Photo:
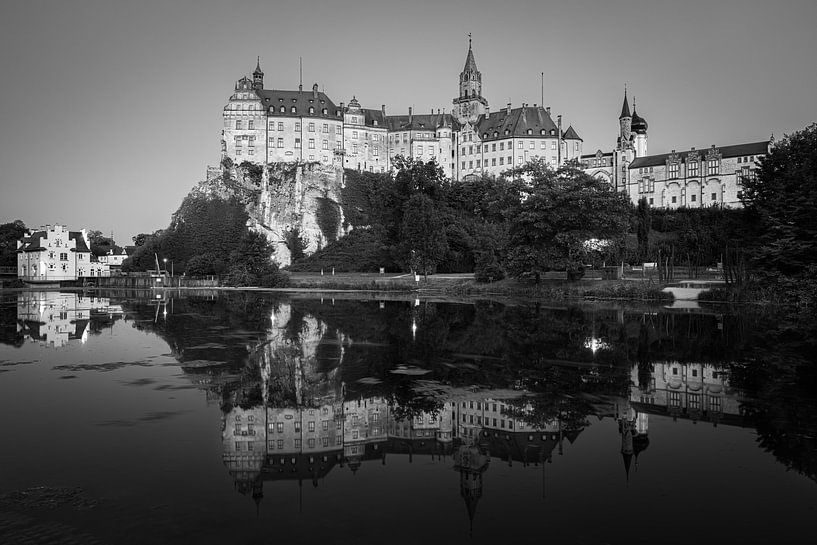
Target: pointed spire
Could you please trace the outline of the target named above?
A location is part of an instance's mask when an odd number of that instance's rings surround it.
[[[624,99],[621,113],[620,118],[631,117],[628,101],[627,94],[626,84],[625,83],[625,88]]]
[[[263,72],[260,66],[260,56],[258,56],[257,59],[257,64],[254,74],[263,74]]]
[[[463,72],[478,72],[474,57],[472,49],[472,40],[471,33],[469,33],[469,49],[467,55],[465,66]]]

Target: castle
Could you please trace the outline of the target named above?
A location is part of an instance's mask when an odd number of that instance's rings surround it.
[[[446,176],[458,182],[480,175],[497,175],[538,158],[555,167],[574,160],[588,173],[629,196],[634,203],[644,197],[651,206],[675,208],[714,205],[741,206],[742,179],[755,175],[758,160],[770,151],[771,140],[733,145],[648,156],[647,121],[636,113],[634,100],[631,114],[626,88],[619,123],[619,134],[613,151],[583,155],[583,140],[572,126],[563,129],[561,114],[554,121],[549,107],[528,104],[491,111],[482,90],[482,73],[478,70],[469,36],[469,46],[451,113],[439,110],[420,115],[409,108],[408,115],[387,115],[385,104],[379,109],[364,108],[354,96],[348,103],[336,103],[314,83],[311,90],[266,90],[259,58],[252,77],[241,77],[223,111],[222,156],[236,163],[315,162],[336,167],[385,173],[395,156],[438,162]]]
[[[304,91],[302,84],[297,91],[264,89],[264,75],[259,60],[251,78],[244,76],[236,83],[234,92],[223,112],[222,155],[237,163],[312,162],[372,172],[384,172],[391,167],[391,159],[399,155],[424,161],[436,160],[448,178],[464,180],[471,176],[485,174],[496,175],[535,158],[543,158],[554,166],[582,156],[582,140],[571,126],[562,131],[560,115],[555,123],[548,108],[535,104],[512,108],[510,103],[501,110],[490,112],[487,99],[482,94],[482,73],[478,70],[470,40],[464,68],[459,77],[459,91],[450,114],[440,110],[424,114],[415,113],[410,107],[407,115],[387,115],[385,104],[379,109],[363,108],[356,98],[337,104],[314,84],[311,91]]]

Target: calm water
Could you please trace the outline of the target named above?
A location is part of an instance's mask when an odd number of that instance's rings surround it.
[[[5,422],[0,460],[0,543],[70,536],[76,543],[412,543],[812,543],[817,512],[817,370],[814,324],[801,317],[749,309],[737,315],[722,309],[625,308],[612,306],[512,306],[483,302],[472,305],[405,300],[324,299],[248,293],[157,296],[29,292],[0,295],[0,405]]]

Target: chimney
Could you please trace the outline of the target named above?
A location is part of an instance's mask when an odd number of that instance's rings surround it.
[[[318,84],[316,83],[314,83],[312,89],[313,99],[317,99],[318,95]]]
[[[343,115],[345,113],[344,102],[340,102],[340,114]]]
[[[413,115],[413,109],[410,105],[408,109],[408,113],[409,123],[413,122],[412,121]]]
[[[386,106],[387,105],[383,104],[381,106],[382,115],[385,117],[386,113]]]
[[[552,114],[551,113],[551,109],[549,106],[545,108],[548,115]]]
[[[691,150],[692,151],[694,152],[696,149],[695,147],[692,147]]]
[[[506,111],[507,115],[510,115],[511,111],[511,102],[507,103]]]

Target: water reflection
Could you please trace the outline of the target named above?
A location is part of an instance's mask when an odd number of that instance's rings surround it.
[[[444,495],[460,496],[461,531],[480,527],[491,501],[512,497],[515,487],[533,480],[543,501],[562,461],[585,464],[572,474],[591,496],[623,492],[662,475],[684,474],[675,464],[689,454],[686,444],[705,451],[713,435],[748,428],[758,435],[753,451],[806,477],[817,482],[817,390],[814,322],[802,316],[776,314],[748,309],[736,313],[720,307],[675,311],[652,307],[467,304],[405,300],[314,299],[254,293],[164,293],[151,297],[110,294],[92,299],[82,294],[16,294],[0,306],[0,341],[17,346],[29,337],[57,347],[76,342],[120,318],[136,330],[160,336],[170,347],[172,370],[200,387],[219,410],[221,450],[195,453],[223,463],[219,477],[229,476],[240,495],[229,493],[245,510],[261,509],[278,498],[298,503],[338,482],[352,498],[368,475],[407,474],[423,483],[429,498]],[[607,453],[616,457],[611,488],[583,479]],[[607,507],[624,515],[629,509],[610,500]],[[770,495],[783,498],[791,492],[782,485]],[[573,447],[590,442],[592,457]],[[126,384],[152,383],[136,374]],[[737,466],[746,452],[729,452]],[[721,483],[724,490],[741,486],[736,481]],[[706,473],[706,463],[688,471]],[[708,436],[691,434],[705,427]]]
[[[68,346],[73,341],[84,343],[88,340],[89,325],[93,322],[96,327],[101,327],[104,320],[112,321],[121,317],[123,311],[121,305],[111,304],[110,299],[78,293],[41,292],[24,292],[17,295],[16,323],[17,327],[15,339],[27,339],[33,342],[37,342],[42,346],[57,348]]]

